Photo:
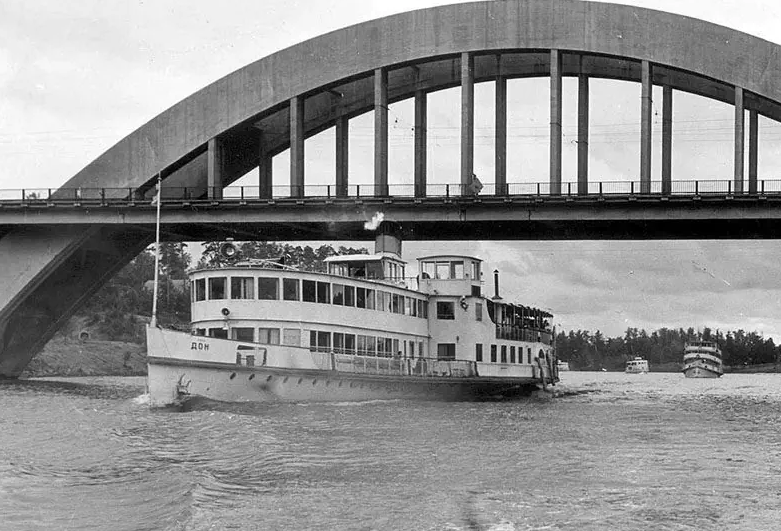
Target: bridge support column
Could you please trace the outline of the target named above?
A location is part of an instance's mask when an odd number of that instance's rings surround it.
[[[672,191],[672,121],[673,97],[672,87],[665,85],[663,88],[662,111],[662,158],[661,162],[662,194],[669,195]]]
[[[745,108],[744,103],[744,95],[742,87],[735,86],[735,114],[734,137],[734,193],[738,194],[743,192],[744,164],[745,122],[744,115]]]
[[[651,155],[652,139],[652,67],[649,61],[643,60],[641,66],[641,121],[640,164],[640,189],[641,193],[646,194],[651,192],[651,163],[652,159]]]
[[[497,55],[497,73],[495,84],[495,195],[504,195],[508,194],[507,183],[507,78],[501,74],[501,55]]]
[[[425,197],[427,184],[427,94],[422,90],[417,90],[415,94],[414,103],[415,124],[414,135],[414,170],[415,192],[415,197]]]
[[[749,157],[748,180],[749,193],[756,194],[758,190],[758,112],[754,109],[749,110]]]
[[[561,194],[562,175],[562,84],[561,61],[561,54],[559,50],[553,49],[550,53],[550,177],[550,195],[557,195]]]
[[[388,175],[388,74],[386,68],[377,68],[374,73],[374,172],[375,196],[389,196]]]
[[[349,122],[348,117],[344,115],[340,115],[336,120],[335,133],[335,156],[336,197],[347,197],[348,193],[349,139]]]
[[[258,145],[259,149],[259,198],[265,199],[269,199],[273,197],[273,160],[266,149],[267,134],[261,131]]]
[[[467,194],[474,174],[474,56],[470,53],[461,53],[461,175],[462,195]]]
[[[589,151],[588,147],[589,137],[589,78],[581,72],[578,78],[578,156],[578,194],[584,195],[588,193],[588,161]]]
[[[207,147],[208,152],[207,157],[207,196],[211,199],[221,199],[224,185],[224,150],[222,141],[216,137],[209,140]]]
[[[304,131],[304,100],[302,96],[294,96],[290,101],[290,175],[291,197],[304,197],[305,174]]]

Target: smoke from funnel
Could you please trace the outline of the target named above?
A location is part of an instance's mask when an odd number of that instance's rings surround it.
[[[364,223],[364,229],[373,231],[377,229],[384,218],[384,213],[378,211],[371,219],[371,220]]]

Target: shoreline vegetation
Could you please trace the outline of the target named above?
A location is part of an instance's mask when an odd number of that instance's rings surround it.
[[[154,276],[154,247],[150,245],[103,286],[77,315],[71,318],[65,325],[30,362],[21,377],[74,376],[146,376],[145,325],[150,321],[152,302],[151,280]],[[558,358],[568,362],[572,371],[623,371],[626,361],[638,356],[648,360],[651,372],[680,372],[684,343],[694,340],[717,341],[722,349],[725,373],[781,373],[781,346],[755,332],[710,330],[707,326],[704,330],[663,328],[649,333],[642,329],[628,328],[623,336],[608,338],[599,331],[559,331],[555,338]],[[160,246],[160,286],[158,300],[158,321],[161,325],[188,329],[190,321],[190,292],[186,279],[189,268],[220,267],[230,261],[219,252],[223,242],[205,242],[199,262],[193,266],[185,243],[162,242]],[[289,265],[312,271],[323,271],[325,258],[338,254],[368,253],[368,250],[323,245],[316,249],[279,243],[254,242],[233,242],[242,260],[255,258],[281,260]]]

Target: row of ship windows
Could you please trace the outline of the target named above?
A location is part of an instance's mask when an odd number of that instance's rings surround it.
[[[523,347],[517,347],[517,358],[516,355],[516,346],[500,345],[500,350],[497,345],[490,345],[490,362],[509,363],[524,363],[523,357],[524,353]],[[478,363],[484,361],[483,345],[479,343],[475,345],[475,359]],[[530,347],[526,348],[526,364],[532,364],[532,351]],[[544,353],[541,349],[539,355],[544,357]]]
[[[298,301],[337,305],[377,310],[423,318],[428,318],[428,301],[383,291],[334,283],[283,278],[282,282],[281,299],[287,301]],[[230,299],[236,300],[249,299],[270,300],[280,300],[279,279],[263,277],[230,277]],[[192,297],[194,302],[209,300],[224,300],[228,298],[228,279],[224,277],[212,277],[207,279],[196,279]],[[257,293],[255,289],[255,280],[257,280]]]
[[[336,332],[309,330],[309,347],[311,351],[328,352],[332,351],[340,353],[382,357],[425,357],[424,342]],[[195,335],[217,337],[264,344],[280,344],[280,338],[285,345],[301,346],[301,329],[282,329],[282,339],[279,328],[258,328],[256,340],[254,328],[235,327],[228,330],[221,328],[198,328],[194,330]],[[490,358],[484,361],[484,345],[479,343],[475,345],[475,362],[489,361],[495,363],[524,363],[524,347],[502,345],[490,345]],[[438,343],[437,348],[437,360],[456,360],[456,343]],[[526,347],[526,364],[532,364],[532,348]],[[539,356],[544,358],[544,351],[540,350]]]

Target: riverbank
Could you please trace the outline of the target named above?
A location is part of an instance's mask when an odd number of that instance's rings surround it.
[[[87,340],[60,337],[52,339],[38,355],[33,358],[23,373],[22,377],[69,376],[145,376],[147,372],[146,365],[146,345],[129,342],[85,339]]]

